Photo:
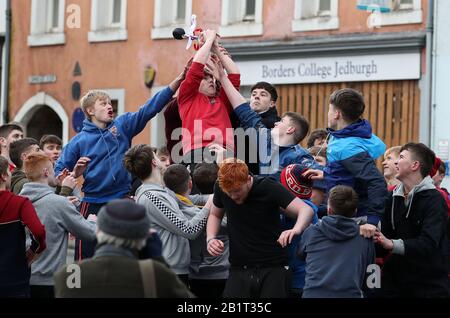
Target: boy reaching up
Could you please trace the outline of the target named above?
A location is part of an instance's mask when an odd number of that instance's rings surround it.
[[[82,190],[84,195],[81,206],[81,212],[86,219],[89,214],[97,214],[100,208],[110,201],[128,196],[131,188],[131,178],[122,163],[125,152],[130,148],[132,139],[144,129],[149,120],[162,110],[179,86],[181,82],[181,74],[172,83],[149,100],[136,113],[125,113],[115,119],[110,97],[106,93],[99,91],[89,91],[81,100],[81,106],[86,116],[83,125],[83,130],[65,146],[55,168],[55,174],[59,175],[66,169],[73,172],[75,179],[82,175],[85,179]],[[80,260],[93,255],[93,246],[88,246],[88,250],[84,255],[80,244],[76,244],[76,259]]]

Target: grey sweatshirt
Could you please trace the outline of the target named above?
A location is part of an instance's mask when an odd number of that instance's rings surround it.
[[[178,275],[189,274],[190,256],[189,240],[195,239],[202,231],[206,224],[209,213],[209,209],[204,209],[191,219],[184,215],[179,206],[175,194],[171,190],[155,184],[143,184],[136,192],[135,200],[138,203],[145,206],[150,218],[152,228],[156,230],[162,242],[162,255],[173,271]]]
[[[43,184],[30,182],[25,184],[20,194],[30,199],[35,209],[40,220],[45,227],[46,231],[46,240],[47,248],[31,266],[31,272],[30,285],[42,285],[49,286],[54,285],[53,276],[60,268],[66,264],[68,241],[68,232],[83,240],[94,241],[96,225],[84,219],[67,198],[55,194],[52,188]]]
[[[224,252],[218,257],[211,256],[207,250],[206,237],[206,229],[203,229],[200,235],[195,239],[190,241],[191,261],[189,269],[189,279],[214,280],[223,280],[228,279],[230,263],[229,262],[229,240],[226,229],[226,217],[224,217],[219,233],[216,237],[224,243]],[[201,196],[195,195],[189,197],[194,205],[190,205],[177,199],[180,208],[188,218],[192,218],[202,211],[195,205],[204,205],[209,196]]]

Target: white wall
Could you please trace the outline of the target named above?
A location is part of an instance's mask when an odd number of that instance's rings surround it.
[[[6,31],[6,17],[5,13],[6,9],[6,0],[0,0],[0,35],[4,35]]]
[[[450,1],[446,0],[438,0],[434,2],[436,6],[435,27],[435,44],[436,52],[434,73],[435,71],[434,98],[436,108],[433,117],[434,124],[432,129],[433,141],[433,149],[439,156],[443,157],[446,155],[447,162],[450,157],[450,153],[439,146],[439,140],[448,140],[450,144],[450,97],[449,95],[450,83],[450,20],[447,15],[450,11]],[[448,176],[443,187],[450,187],[450,178]]]

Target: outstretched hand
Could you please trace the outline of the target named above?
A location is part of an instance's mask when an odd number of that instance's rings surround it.
[[[87,157],[81,157],[76,164],[74,168],[73,173],[74,178],[77,178],[81,176],[85,171],[89,162],[91,161],[91,159]]]
[[[381,245],[384,249],[388,250],[392,250],[394,245],[393,244],[392,240],[386,238],[380,231],[376,231],[374,237],[373,235],[373,239],[374,243]]]
[[[277,241],[283,248],[290,244],[295,236],[299,234],[295,230],[291,229],[292,230],[287,230],[281,233],[281,234],[278,240]]]
[[[207,63],[206,64],[205,68],[208,73],[212,74],[214,78],[218,81],[220,81],[225,74],[225,72],[222,64],[218,57],[215,55],[211,55]]]
[[[323,180],[324,178],[324,172],[320,170],[310,169],[308,170],[302,174],[302,176],[308,179],[315,180]]]

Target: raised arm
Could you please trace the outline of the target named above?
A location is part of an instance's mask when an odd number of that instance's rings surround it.
[[[278,241],[283,248],[290,243],[295,235],[299,235],[311,224],[314,214],[314,212],[312,208],[301,200],[296,197],[291,203],[285,210],[285,214],[289,216],[297,219],[296,223],[291,230],[285,231],[281,234]]]
[[[196,62],[202,64],[206,64],[210,55],[211,51],[212,48],[215,42],[217,36],[216,31],[212,30],[207,30],[201,35],[205,38],[205,42],[203,45],[199,50],[194,57],[193,62]]]
[[[232,59],[230,55],[227,50],[217,43],[217,38],[216,41],[212,48],[212,52],[217,56],[228,74],[240,74],[240,71],[236,64]]]

